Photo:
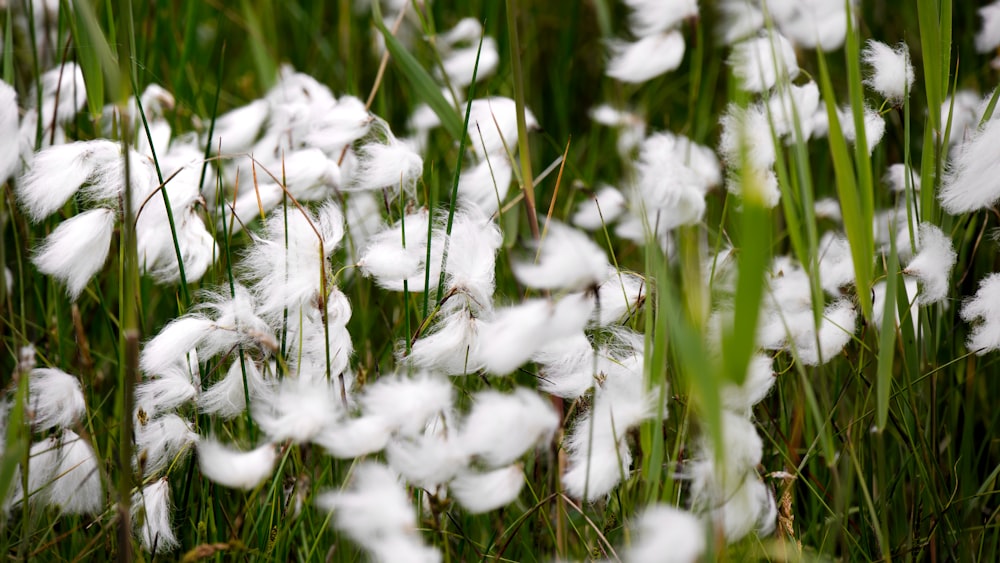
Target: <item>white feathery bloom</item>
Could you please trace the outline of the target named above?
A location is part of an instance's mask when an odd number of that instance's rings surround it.
[[[99,208],[81,213],[61,223],[45,240],[32,257],[32,261],[41,272],[54,277],[64,283],[69,297],[75,301],[93,276],[103,267],[109,251],[116,218],[114,210]]]
[[[86,83],[82,70],[76,62],[68,62],[44,72],[40,79],[42,93],[41,98],[42,102],[40,114],[44,124],[43,132],[46,138],[56,123],[65,123],[73,120],[79,110],[85,106],[87,99]],[[34,86],[29,96],[30,104],[36,100],[36,92]]]
[[[662,236],[677,226],[696,223],[701,220],[705,209],[705,195],[713,185],[721,184],[722,174],[718,159],[712,150],[691,141],[686,137],[669,133],[655,133],[642,142],[636,169],[636,181],[632,189],[632,209],[644,211],[649,226]]]
[[[436,45],[438,49],[447,52],[453,49],[458,45],[462,43],[477,42],[483,33],[482,24],[475,18],[466,17],[458,21],[452,28],[447,31],[439,33],[436,37]]]
[[[982,322],[973,326],[972,331],[968,338],[967,347],[979,355],[983,355],[989,352],[1000,349],[1000,273],[993,273],[980,281],[979,288],[974,296],[964,302],[961,311],[962,319],[970,323],[980,318]]]
[[[910,185],[914,191],[920,191],[920,178],[918,173],[910,168],[907,168],[905,164],[897,163],[890,166],[883,178],[883,182],[894,192],[900,193],[906,191],[907,179],[907,175],[909,175]]]
[[[711,503],[700,506],[719,524],[728,542],[736,542],[754,530],[761,536],[765,536],[773,531],[776,521],[777,512],[775,502],[770,490],[753,471],[747,471],[742,480],[734,484],[726,496],[715,496]]]
[[[214,134],[210,147],[213,152],[221,150],[223,154],[235,154],[248,152],[252,147],[259,136],[270,112],[269,103],[264,99],[259,99],[234,109],[217,117],[215,121]]]
[[[820,285],[828,293],[835,296],[840,296],[840,288],[853,284],[855,280],[855,271],[849,241],[845,236],[828,230],[821,239],[818,244]]]
[[[136,450],[133,460],[133,466],[141,471],[142,476],[156,475],[169,466],[181,452],[197,441],[199,437],[193,430],[190,423],[174,413],[169,413],[157,417],[151,420],[145,419],[138,420],[134,427]]]
[[[865,105],[863,112],[863,119],[865,139],[867,144],[867,152],[871,155],[874,149],[880,142],[885,132],[885,121],[877,111]],[[857,137],[853,113],[851,107],[838,108],[837,112],[843,135],[848,142],[856,143]]]
[[[468,464],[469,456],[455,438],[439,435],[432,431],[428,432],[414,438],[406,438],[389,441],[385,449],[386,459],[390,466],[412,484],[426,490],[432,491],[438,486],[447,483],[464,467]]]
[[[225,376],[199,394],[197,398],[197,404],[200,412],[217,416],[224,419],[232,418],[245,412],[248,403],[267,393],[271,388],[264,379],[256,364],[251,358],[245,356],[242,364],[239,358],[234,359]]]
[[[509,157],[504,153],[496,153],[492,155],[485,155],[482,160],[473,166],[464,166],[459,180],[458,191],[459,201],[465,204],[479,207],[483,213],[490,215],[495,214],[506,197],[508,193],[512,177],[512,169]]]
[[[175,409],[181,405],[193,400],[197,395],[198,391],[187,370],[182,363],[178,362],[171,371],[162,373],[154,379],[147,380],[140,383],[135,387],[135,408],[146,416],[151,417]]]
[[[518,142],[517,111],[514,100],[502,96],[472,100],[469,110],[468,143],[472,150],[477,156],[514,154],[517,150]],[[524,117],[528,131],[538,127],[538,122],[529,109],[525,108]]]
[[[706,548],[706,530],[702,521],[689,512],[670,506],[657,504],[645,508],[639,517],[630,526],[633,536],[632,541],[623,554],[623,559],[632,563],[695,563],[701,560]]]
[[[912,275],[921,282],[922,288],[918,298],[920,305],[927,305],[944,300],[948,296],[949,278],[957,258],[951,239],[938,227],[926,222],[919,225],[919,251],[909,262],[903,270],[904,274]]]
[[[58,447],[58,463],[53,474],[53,480],[48,488],[47,499],[48,504],[60,507],[63,513],[78,514],[92,514],[100,512],[104,505],[104,495],[98,465],[98,460],[91,446],[77,434],[70,430],[63,430]]]
[[[720,140],[720,151],[729,167],[738,167],[745,162],[751,169],[768,170],[773,166],[776,158],[776,152],[771,128],[766,111],[759,104],[743,108],[731,103],[721,120],[722,132]]]
[[[744,170],[744,174],[732,174],[727,180],[726,189],[735,195],[754,202],[767,208],[774,208],[780,202],[781,192],[775,172],[770,169],[760,169],[750,166]]]
[[[205,292],[200,303],[193,308],[194,313],[206,314],[214,319],[213,330],[207,332],[198,344],[199,355],[203,361],[234,349],[237,345],[272,352],[277,350],[278,344],[273,331],[264,319],[256,314],[257,303],[253,295],[243,284],[234,283],[232,297],[227,290],[223,293]]]
[[[750,36],[764,27],[765,19],[761,8],[753,3],[742,0],[722,0],[716,6],[720,20],[715,29],[717,40],[721,45],[731,45]]]
[[[596,286],[607,278],[608,261],[604,250],[591,240],[585,233],[555,220],[550,220],[546,226],[546,236],[539,242],[540,248],[537,254],[537,260],[532,262],[516,262],[512,264],[512,270],[518,281],[527,286],[539,289],[579,289]]]
[[[346,207],[344,211],[346,223],[346,237],[344,242],[348,255],[347,264],[353,264],[359,261],[360,253],[372,236],[384,229],[385,225],[381,215],[381,203],[377,201],[373,193],[367,192],[357,192],[346,197]],[[346,274],[351,274],[354,270],[348,270]]]
[[[201,315],[189,314],[174,320],[168,324],[152,339],[146,343],[140,355],[140,368],[147,376],[154,375],[167,375],[173,372],[178,362],[182,362],[187,354],[196,348],[215,328],[214,323]]]
[[[423,292],[425,288],[425,265],[428,241],[427,235],[430,218],[426,209],[421,209],[404,217],[393,226],[374,235],[361,255],[358,265],[364,275],[375,278],[376,283],[383,288],[393,291],[403,291],[405,282],[410,292]],[[431,244],[431,256],[428,291],[436,288],[440,275],[440,267],[443,244]]]
[[[914,70],[910,60],[908,48],[905,43],[900,43],[895,49],[877,40],[869,39],[862,53],[862,58],[864,62],[872,67],[872,74],[865,80],[865,84],[880,94],[891,103],[900,106],[911,90],[915,79]]]
[[[443,216],[435,229],[433,236],[436,240],[447,240],[447,260],[445,269],[446,281],[445,288],[451,292],[461,292],[475,303],[477,309],[488,309],[491,305],[495,284],[495,267],[496,255],[504,240],[499,227],[477,208],[472,207],[465,209],[459,209],[454,213],[451,234],[447,236],[447,222]]]
[[[245,452],[233,449],[212,438],[199,440],[197,447],[199,464],[202,473],[207,479],[224,487],[247,490],[253,489],[272,475],[277,456],[275,445],[267,443],[253,450]]]
[[[767,4],[769,14],[773,17],[781,31],[799,46],[826,51],[836,50],[842,46],[846,38],[848,11],[844,1],[836,0],[773,0]]]
[[[289,358],[289,367],[292,373],[303,379],[326,379],[327,375],[337,377],[347,370],[353,350],[353,343],[346,326],[351,314],[350,306],[346,298],[339,289],[335,288],[328,295],[326,327],[323,317],[318,310],[301,310],[294,314],[290,314],[287,322],[288,334],[288,349],[294,352]]]
[[[818,112],[825,111],[820,104],[819,89],[815,82],[811,81],[800,86],[789,83],[776,89],[768,101],[767,107],[775,134],[786,139],[786,143],[792,143],[796,141],[796,121],[803,141],[808,140],[816,132],[817,124],[814,117]]]
[[[994,119],[988,122],[964,144],[959,152],[951,157],[938,197],[943,208],[952,215],[970,212],[995,205],[1000,198],[1000,162],[995,157],[996,148],[1000,142],[1000,120]]]
[[[942,104],[940,110],[940,121],[942,129],[939,133],[939,137],[944,135],[944,129],[950,119],[951,126],[949,134],[949,145],[954,146],[962,143],[976,136],[982,115],[981,106],[983,98],[977,93],[969,90],[959,90],[952,96],[947,97]]]
[[[432,329],[413,342],[410,352],[405,358],[407,362],[419,368],[451,375],[462,375],[476,372],[480,367],[470,355],[475,346],[477,335],[477,319],[465,308],[458,308],[451,311],[443,313],[443,317],[437,321]]]
[[[339,459],[352,459],[375,453],[385,448],[389,441],[393,430],[392,423],[386,419],[376,416],[363,416],[344,420],[333,427],[326,429],[313,438],[312,442],[320,446],[332,456]]]
[[[336,159],[328,158],[324,152],[315,148],[298,149],[286,155],[280,163],[280,175],[274,170],[275,175],[280,178],[284,177],[284,182],[289,192],[299,201],[322,201],[334,195],[334,189],[340,185],[341,179],[341,173]]]
[[[814,212],[817,218],[822,219],[828,219],[842,224],[842,213],[839,201],[836,198],[828,197],[819,199],[814,202]]]
[[[632,10],[629,16],[629,27],[634,35],[641,37],[665,31],[674,28],[684,20],[698,16],[699,12],[696,0],[625,0],[625,4]]]
[[[767,396],[776,381],[776,374],[773,369],[773,360],[770,356],[763,354],[755,354],[750,361],[745,379],[742,385],[728,384],[723,387],[720,393],[723,405],[728,409],[749,416],[753,407]]]
[[[364,102],[353,96],[342,96],[330,107],[318,114],[314,113],[311,117],[312,130],[305,134],[303,139],[307,145],[321,149],[329,156],[338,158],[344,148],[367,134],[374,122],[374,117],[367,109]]]
[[[881,329],[884,318],[886,304],[890,308],[894,321],[894,326],[899,326],[899,314],[896,302],[886,303],[887,291],[886,281],[878,281],[872,288],[873,320],[875,326]],[[916,297],[918,293],[918,283],[915,278],[908,276],[903,276],[903,286],[897,285],[897,296],[905,291],[910,308],[907,314],[915,334],[919,328],[919,301]]]
[[[32,220],[38,222],[61,208],[83,185],[94,176],[96,171],[122,158],[121,147],[117,143],[107,140],[84,141],[49,147],[35,154],[30,167],[17,184],[17,196],[22,206]]]
[[[17,94],[13,87],[0,80],[0,184],[5,183],[14,173],[18,168],[20,159],[18,133],[18,117]]]
[[[1000,44],[1000,2],[995,1],[990,4],[979,8],[978,13],[982,21],[982,26],[975,36],[975,44],[977,52],[982,53],[987,53],[996,49]]]
[[[179,545],[171,525],[170,489],[168,480],[164,478],[142,488],[141,492],[137,492],[132,498],[132,518],[136,528],[136,533],[144,550],[151,553],[167,553],[176,549]]]
[[[316,215],[290,206],[285,214],[277,212],[271,214],[267,221],[265,238],[257,239],[244,258],[242,269],[254,282],[253,291],[258,303],[258,313],[262,318],[279,323],[287,310],[297,310],[315,302],[321,293],[323,279],[327,280],[327,292],[332,284],[328,258],[338,247],[344,234],[342,214],[335,203],[329,202],[318,210]]]
[[[636,274],[616,270],[613,266],[609,266],[607,279],[599,285],[597,294],[598,298],[594,314],[590,320],[600,326],[607,326],[617,322],[637,312],[645,298],[645,279]]]
[[[478,41],[474,41],[467,47],[450,50],[442,60],[442,66],[444,73],[455,88],[465,88],[472,83],[474,70],[476,82],[479,82],[494,74],[499,64],[500,59],[496,41],[491,37],[487,36],[482,38],[481,50]]]
[[[19,464],[11,483],[11,489],[4,502],[5,507],[16,506],[26,498],[33,504],[47,504],[52,480],[57,477],[56,470],[60,462],[60,454],[59,437],[52,436],[33,444],[29,450],[27,474],[27,493],[23,487],[23,467]]]
[[[423,373],[411,377],[393,376],[385,376],[366,386],[359,399],[363,415],[379,417],[386,421],[390,428],[404,435],[415,436],[423,431],[427,423],[452,407],[452,385],[447,379]]]
[[[626,201],[624,195],[615,187],[604,185],[598,191],[579,204],[571,220],[572,224],[580,228],[592,231],[600,230],[604,225],[613,223],[626,210]]]
[[[321,493],[315,503],[322,509],[333,513],[333,526],[374,555],[381,553],[389,547],[406,549],[390,554],[390,558],[375,558],[379,561],[401,560],[404,555],[410,556],[405,560],[420,561],[439,561],[441,555],[422,545],[418,531],[415,512],[405,489],[396,476],[387,466],[373,462],[362,462],[354,468],[349,487],[344,490]],[[414,553],[421,553],[421,558],[413,557]]]
[[[799,359],[806,365],[817,365],[828,362],[843,349],[852,338],[856,329],[857,312],[850,300],[846,299],[841,299],[827,306],[820,323],[818,335],[811,325],[794,337],[794,343]],[[819,342],[817,349],[817,338]]]
[[[538,389],[555,396],[570,400],[577,399],[593,387],[602,365],[595,365],[595,352],[591,343],[586,334],[581,331],[574,335],[551,342],[537,352],[531,359],[540,365]],[[597,363],[603,359],[598,358]]]
[[[764,32],[760,36],[743,41],[734,47],[729,63],[733,68],[734,75],[738,78],[743,88],[752,92],[762,92],[771,88],[778,83],[793,79],[798,75],[799,71],[794,49],[789,41],[781,34]]]
[[[462,423],[459,439],[465,452],[480,459],[491,468],[510,464],[534,446],[549,440],[560,424],[559,418],[549,403],[538,394],[524,388],[518,388],[511,394],[503,394],[492,390],[479,392],[473,397],[473,407]]]
[[[315,381],[299,378],[284,378],[272,392],[255,396],[251,406],[251,412],[254,420],[274,443],[290,440],[299,443],[307,442],[325,430],[334,427],[343,415],[343,407],[339,391],[335,383],[320,379]]]
[[[408,146],[397,139],[383,122],[379,121],[387,142],[374,141],[363,145],[358,149],[358,164],[351,170],[350,179],[344,188],[352,190],[379,190],[389,187],[394,193],[398,189],[408,193],[414,189],[423,172],[423,159]]]
[[[53,368],[36,368],[29,373],[29,400],[27,414],[35,431],[42,432],[54,428],[69,428],[85,414],[86,406],[79,379],[61,370]]]
[[[610,58],[607,66],[606,75],[622,82],[631,83],[643,83],[678,67],[682,61],[686,47],[684,39],[680,32],[674,30],[642,37],[633,43],[615,41],[610,44]]]
[[[480,514],[492,511],[507,505],[516,500],[524,484],[525,478],[522,468],[518,463],[510,466],[481,473],[470,471],[461,472],[449,483],[449,491],[458,503],[468,512],[472,514]]]

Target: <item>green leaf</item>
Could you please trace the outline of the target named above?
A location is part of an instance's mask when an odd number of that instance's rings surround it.
[[[893,237],[888,258],[887,269],[886,289],[883,305],[883,317],[880,329],[879,348],[878,352],[876,389],[877,405],[876,427],[879,432],[884,431],[888,418],[889,404],[891,395],[893,362],[895,355],[897,292],[899,266],[895,243]]]
[[[101,29],[92,5],[87,0],[74,0],[73,5],[71,23],[71,29],[77,54],[77,59],[86,84],[88,107],[91,115],[96,117],[101,115],[105,101],[105,91],[109,92],[115,97],[126,92],[119,92],[120,85],[118,64],[104,33]]]

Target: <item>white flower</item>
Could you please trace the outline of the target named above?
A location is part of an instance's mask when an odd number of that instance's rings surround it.
[[[477,164],[464,166],[460,178],[458,188],[459,199],[464,204],[477,207],[485,214],[491,215],[497,212],[501,204],[506,198],[512,178],[512,170],[509,158],[506,154],[498,153],[491,155],[487,155]]]
[[[468,145],[474,153],[481,158],[488,155],[504,156],[516,153],[518,145],[517,111],[515,101],[503,96],[472,100],[470,107],[468,134]],[[525,107],[524,119],[528,130],[538,127],[538,123],[533,114]]]
[[[198,436],[193,430],[190,423],[172,412],[157,417],[151,420],[140,418],[134,426],[136,450],[133,460],[133,465],[140,470],[142,475],[155,475],[172,463],[179,454],[185,451],[187,447],[197,442]]]
[[[767,115],[762,106],[754,105],[744,108],[731,103],[721,121],[722,133],[720,140],[720,151],[729,167],[739,167],[744,163],[751,168],[761,170],[769,170],[776,160],[776,152],[770,124]]]
[[[477,319],[465,308],[458,308],[449,312],[444,312],[441,318],[430,331],[414,341],[409,354],[405,356],[406,361],[419,368],[436,371],[449,375],[462,375],[475,372],[481,367],[469,355],[474,348],[477,337]]]
[[[856,327],[857,312],[849,300],[842,299],[831,304],[826,307],[817,333],[811,324],[794,336],[794,343],[799,359],[806,365],[819,365],[829,361],[842,350],[853,337]]]
[[[514,461],[535,445],[549,440],[561,422],[551,405],[538,394],[523,388],[517,388],[513,394],[504,394],[494,391],[481,391],[474,396],[472,409],[462,423],[459,439],[466,453],[477,457],[491,467],[506,465]]]
[[[170,552],[180,546],[171,527],[170,489],[168,481],[164,478],[142,488],[141,492],[137,492],[132,498],[132,518],[143,549],[151,553],[165,553]]]
[[[909,262],[902,272],[916,277],[922,283],[922,290],[918,298],[921,305],[927,305],[942,301],[947,297],[949,286],[949,278],[957,258],[951,239],[938,227],[930,223],[920,223],[919,230],[919,252]]]
[[[767,396],[776,381],[777,375],[772,368],[773,360],[770,356],[763,354],[755,354],[751,359],[748,367],[746,377],[742,385],[728,384],[723,387],[720,393],[723,404],[727,409],[749,416],[753,407]]]
[[[200,468],[203,475],[209,480],[225,487],[238,489],[249,490],[254,488],[271,476],[277,457],[277,452],[273,444],[267,443],[253,450],[246,452],[236,450],[224,445],[213,438],[199,440],[197,448]]]
[[[81,213],[61,223],[45,240],[32,257],[32,261],[42,273],[52,276],[66,284],[66,290],[71,299],[75,301],[93,276],[103,267],[109,251],[115,223],[115,212],[109,209],[99,208]]]
[[[849,14],[846,3],[840,0],[774,0],[767,3],[768,12],[774,19],[783,33],[798,45],[808,48],[830,51],[840,48],[845,41],[847,28],[847,19],[854,16]]]
[[[666,31],[666,32],[645,36],[633,43],[615,42],[610,44],[611,57],[606,71],[606,75],[622,82],[633,83],[644,83],[666,72],[676,69],[682,61],[686,46],[683,36],[677,31]]]
[[[706,548],[706,532],[704,524],[694,514],[669,506],[657,504],[647,507],[631,526],[633,535],[632,542],[623,555],[623,559],[632,563],[695,563],[700,560]]]
[[[423,373],[408,378],[399,376],[384,376],[366,387],[359,398],[362,412],[367,416],[373,416],[381,418],[387,422],[389,427],[403,435],[414,436],[422,432],[429,421],[452,407],[452,385],[447,379]]]
[[[428,430],[425,434],[412,438],[403,438],[389,442],[385,449],[386,459],[392,468],[414,485],[433,492],[439,485],[447,483],[464,467],[468,464],[469,455],[464,451],[461,444],[456,439]]]
[[[447,235],[447,222],[443,216],[434,230],[435,246],[441,246],[438,240],[446,241],[445,288],[450,292],[460,292],[471,300],[475,310],[490,309],[495,286],[495,267],[496,255],[503,241],[499,227],[478,209],[473,207],[466,209],[459,209],[454,212],[451,235]]]
[[[404,217],[392,227],[385,229],[371,237],[357,264],[366,276],[374,277],[379,286],[392,291],[403,291],[405,282],[410,292],[423,292],[425,288],[425,263],[427,255],[429,214],[424,208]],[[443,245],[440,241],[431,241],[431,250],[430,273],[426,279],[429,284],[428,291],[437,287],[440,275],[440,268]]]
[[[218,416],[224,419],[232,418],[244,412],[251,400],[265,394],[270,388],[263,378],[255,362],[250,358],[245,356],[242,364],[239,357],[234,360],[225,376],[199,394],[197,398],[198,407],[201,412]]]
[[[974,326],[967,342],[967,347],[979,355],[983,355],[989,352],[1000,349],[1000,274],[994,273],[980,281],[979,287],[974,297],[965,301],[960,312],[963,320],[970,323],[978,319],[983,321]]]
[[[825,291],[834,296],[840,296],[840,288],[855,283],[855,271],[849,242],[845,236],[828,230],[821,239],[817,249],[819,253],[819,264],[820,284]]]
[[[961,150],[950,158],[948,169],[943,178],[942,187],[938,195],[942,207],[949,213],[955,215],[993,206],[1000,198],[1000,160],[995,158],[996,148],[1000,142],[1000,120],[993,119],[986,123],[984,127],[963,144]]]
[[[27,412],[35,431],[43,432],[52,428],[69,428],[85,414],[86,406],[80,383],[77,378],[61,370],[53,368],[36,368],[29,373],[29,402]]]
[[[343,414],[343,407],[339,391],[334,382],[329,382],[322,378],[314,381],[300,378],[284,378],[272,392],[263,393],[256,397],[251,404],[251,410],[254,420],[274,443],[291,440],[297,443],[307,442],[325,430],[334,426]]]
[[[821,112],[825,115],[825,109],[821,107],[818,87],[815,82],[811,81],[801,86],[790,84],[777,88],[768,101],[767,107],[775,134],[785,138],[787,143],[792,143],[798,140],[796,129],[797,125],[803,141],[808,140],[814,133],[818,133],[816,115]]]
[[[532,262],[516,262],[512,264],[513,273],[518,280],[525,285],[539,289],[580,289],[594,286],[605,280],[607,274],[608,262],[605,252],[584,233],[555,220],[550,220],[546,226],[546,235],[538,244],[537,259]]]
[[[382,134],[386,137],[385,142],[373,141],[361,146],[359,150],[357,168],[351,171],[350,180],[345,187],[354,190],[378,190],[389,187],[394,194],[398,191],[411,192],[422,175],[423,169],[423,159],[408,146],[397,139],[383,121],[377,120]]]
[[[610,265],[607,279],[599,285],[597,293],[597,306],[591,321],[599,326],[608,326],[636,313],[645,298],[645,279],[636,274],[619,271]]]
[[[210,320],[200,315],[189,314],[174,320],[169,323],[152,339],[146,343],[140,355],[140,368],[147,376],[158,375],[167,375],[173,372],[178,362],[183,362],[186,355],[197,347],[215,328],[214,323]]]
[[[449,491],[463,508],[471,514],[479,514],[491,511],[507,505],[517,499],[525,481],[523,471],[519,463],[502,468],[481,473],[470,471],[461,472],[449,484]]]
[[[757,37],[741,42],[735,46],[729,63],[744,89],[753,92],[762,92],[771,88],[778,83],[793,79],[798,75],[799,71],[794,50],[790,42],[781,33],[764,33]]]
[[[581,331],[574,335],[551,342],[537,352],[531,359],[540,365],[538,389],[555,396],[572,400],[581,396],[594,386],[596,378],[600,373],[601,365],[595,365],[595,351],[585,333]],[[597,358],[599,363],[604,358]]]
[[[34,502],[60,507],[63,512],[73,514],[90,514],[99,512],[104,504],[103,488],[100,477],[97,459],[89,444],[70,430],[63,430],[61,434],[34,444],[29,452],[28,481],[28,495],[23,494],[21,474],[15,475],[15,487],[9,500],[12,505],[21,502],[26,495]]]
[[[253,146],[260,134],[261,130],[269,115],[269,103],[263,99],[259,99],[234,109],[217,117],[215,121],[214,136],[210,145],[212,151],[220,151],[224,154],[236,154],[248,152]]]
[[[885,132],[885,121],[877,111],[865,105],[863,112],[863,117],[864,131],[867,151],[870,155],[881,140]],[[857,136],[853,113],[851,107],[838,108],[837,113],[844,137],[849,142],[856,143]]]
[[[912,89],[914,78],[914,71],[910,60],[908,48],[905,43],[901,43],[894,49],[883,43],[873,39],[869,39],[862,53],[862,58],[864,62],[872,67],[872,73],[864,83],[880,94],[890,102],[900,106]]]

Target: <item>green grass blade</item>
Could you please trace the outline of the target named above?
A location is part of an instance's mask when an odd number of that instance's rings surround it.
[[[888,419],[890,398],[892,391],[892,374],[895,355],[895,345],[897,333],[896,326],[897,294],[899,263],[894,242],[889,251],[887,266],[886,290],[883,304],[883,316],[880,328],[878,357],[877,362],[876,397],[877,401],[876,420],[876,427],[879,432],[884,431]]]

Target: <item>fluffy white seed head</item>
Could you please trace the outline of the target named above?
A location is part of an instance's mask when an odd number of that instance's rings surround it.
[[[469,457],[457,439],[430,431],[412,438],[403,438],[390,441],[385,450],[387,460],[390,466],[410,483],[427,490],[434,490],[439,486],[451,480],[460,470],[468,464]]]
[[[571,221],[577,227],[591,231],[595,231],[614,222],[625,211],[626,203],[624,195],[617,189],[611,186],[603,186],[594,194],[581,202],[577,207]]]
[[[5,82],[0,81],[0,183],[5,183],[17,169],[20,161],[18,133],[18,111],[16,90]]]
[[[905,164],[899,163],[890,165],[883,179],[884,183],[889,187],[891,191],[899,193],[905,192],[908,182],[914,191],[920,191],[920,176],[916,171],[907,168]]]
[[[348,189],[369,191],[389,188],[394,192],[398,190],[409,192],[413,190],[423,171],[423,159],[407,145],[399,141],[384,123],[379,121],[386,138],[384,142],[375,141],[362,145],[358,151],[358,162],[356,168],[351,171],[350,180],[346,185]]]
[[[541,240],[536,260],[529,262],[516,262],[511,265],[515,276],[522,284],[539,289],[580,289],[597,285],[606,278],[608,267],[608,261],[604,251],[584,233],[555,220],[550,220],[546,226],[547,235]]]
[[[312,440],[334,457],[340,459],[350,459],[357,458],[380,451],[388,444],[393,428],[392,422],[384,418],[376,416],[363,416],[345,420],[332,427],[326,429]]]
[[[549,440],[559,425],[559,419],[549,403],[536,393],[519,387],[513,394],[504,394],[494,391],[479,392],[474,396],[472,409],[463,421],[459,440],[466,452],[480,459],[490,467],[495,467],[510,464],[535,445]]]
[[[982,21],[982,26],[975,36],[975,43],[977,52],[982,53],[987,53],[994,50],[998,46],[1000,46],[1000,2],[993,2],[990,4],[982,7],[977,11]]]
[[[27,414],[35,430],[41,432],[54,428],[70,428],[85,414],[86,407],[79,379],[57,368],[39,368],[31,371],[29,378],[29,398]]]
[[[141,471],[144,476],[155,475],[166,468],[177,459],[182,452],[186,454],[189,446],[197,442],[198,436],[193,430],[190,423],[174,413],[168,413],[157,417],[151,420],[146,417],[139,417],[134,426],[136,450],[133,460],[133,466]]]
[[[32,257],[32,261],[41,272],[54,277],[64,283],[69,297],[75,301],[83,291],[89,281],[104,265],[109,251],[115,223],[115,212],[109,209],[99,208],[81,213],[61,223],[45,240]]]
[[[865,80],[865,84],[880,94],[891,103],[899,105],[903,102],[911,90],[914,82],[914,70],[910,60],[908,48],[905,43],[901,43],[895,48],[873,39],[869,39],[862,53],[862,58],[865,63],[872,67],[872,73]]]
[[[411,377],[393,376],[384,376],[365,388],[359,399],[363,415],[378,417],[386,421],[390,428],[404,435],[414,436],[422,432],[429,421],[452,407],[452,385],[447,379],[424,373],[419,373]]]
[[[468,133],[469,137],[469,145],[474,153],[481,158],[489,155],[493,158],[510,154],[516,154],[518,143],[517,110],[513,99],[501,97],[472,100],[470,108]],[[538,123],[533,114],[526,107],[524,117],[528,130],[537,128]]]
[[[337,386],[323,378],[311,381],[303,378],[284,378],[271,393],[264,393],[255,398],[251,405],[251,410],[254,420],[274,443],[291,440],[297,443],[307,442],[325,430],[334,427],[343,414],[343,406]]]
[[[169,482],[164,478],[144,487],[132,497],[132,517],[135,527],[135,531],[144,550],[151,553],[167,553],[177,549],[179,545],[171,525],[171,511]]]
[[[771,88],[777,83],[793,79],[798,75],[799,71],[794,49],[789,41],[781,33],[765,33],[757,37],[741,42],[735,46],[729,63],[744,89],[753,92],[762,92]]]
[[[465,471],[456,476],[449,484],[449,490],[459,504],[468,512],[472,514],[480,514],[492,511],[507,505],[516,500],[524,484],[525,478],[520,464],[516,464],[498,469],[481,473],[473,471]]]
[[[633,34],[639,37],[660,33],[674,28],[684,20],[689,18],[696,17],[699,13],[697,2],[693,0],[625,0],[625,4],[630,8],[629,27]]]
[[[970,323],[981,319],[981,322],[973,326],[972,331],[968,338],[967,347],[978,354],[983,355],[989,352],[1000,349],[1000,273],[994,273],[981,280],[978,290],[974,296],[963,303],[961,314],[963,320]]]
[[[878,144],[879,144],[885,132],[885,121],[875,109],[865,106],[863,112],[863,119],[864,131],[867,151],[870,155]],[[853,143],[857,143],[857,134],[852,109],[849,107],[844,107],[837,110],[839,120],[845,139]]]
[[[951,239],[938,227],[930,223],[920,223],[919,230],[919,251],[906,266],[904,273],[914,276],[921,282],[922,290],[918,297],[920,304],[927,305],[944,300],[948,294],[950,273],[957,259],[957,255],[953,247]]]
[[[995,205],[1000,198],[1000,162],[995,157],[995,150],[1000,142],[1000,120],[993,119],[986,123],[984,127],[963,144],[961,150],[950,158],[948,169],[944,176],[938,197],[944,209],[954,215],[974,211]]]
[[[700,560],[706,548],[706,532],[704,524],[692,513],[666,505],[654,505],[644,509],[641,515],[631,525],[633,532],[632,542],[624,553],[624,560],[636,563],[695,563]]]
[[[245,452],[237,450],[225,445],[213,438],[200,439],[197,448],[200,468],[203,475],[209,480],[225,487],[237,489],[249,490],[254,488],[271,476],[277,457],[277,452],[273,444],[267,443],[253,450]]]
[[[48,490],[47,501],[50,505],[59,507],[64,513],[77,514],[92,514],[100,512],[104,506],[104,494],[96,455],[88,443],[71,430],[63,430],[58,447],[58,464],[55,469],[52,481]]]
[[[200,411],[204,413],[214,415],[224,419],[232,418],[243,413],[251,401],[266,394],[271,390],[271,386],[265,381],[256,363],[251,358],[244,356],[243,363],[237,357],[230,366],[225,376],[201,392],[196,399]]]
[[[678,67],[682,61],[686,47],[684,39],[680,32],[673,30],[642,37],[633,43],[613,42],[609,45],[610,53],[606,75],[619,81],[629,83],[643,83]]]

